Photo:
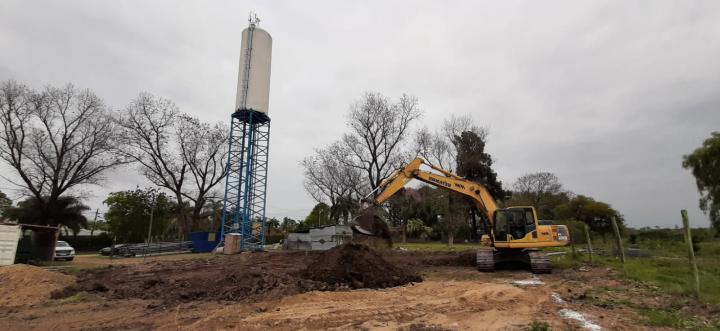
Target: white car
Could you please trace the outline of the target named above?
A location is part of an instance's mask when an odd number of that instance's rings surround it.
[[[74,248],[70,246],[67,242],[63,241],[57,241],[55,248],[54,260],[63,260],[72,261],[75,256],[75,252]]]

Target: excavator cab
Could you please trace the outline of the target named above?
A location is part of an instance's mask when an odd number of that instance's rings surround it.
[[[501,209],[497,209],[494,213],[493,239],[495,247],[510,248],[530,248],[563,246],[569,244],[569,233],[566,225],[540,225],[534,207],[526,206],[521,207],[512,207]]]
[[[532,233],[537,227],[534,209],[526,207],[517,208],[499,209],[495,212],[495,225],[494,230],[495,236],[494,240],[503,242],[516,240],[525,238],[527,234]]]

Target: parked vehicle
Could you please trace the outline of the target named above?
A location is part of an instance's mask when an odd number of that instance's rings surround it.
[[[55,247],[54,260],[61,260],[72,261],[75,256],[75,252],[74,248],[70,246],[67,242],[63,241],[57,241]]]
[[[112,255],[120,255],[120,252],[124,246],[126,246],[129,244],[118,244],[114,246],[114,254]],[[111,255],[111,247],[106,247],[99,250],[99,254],[104,255],[102,256],[107,256]]]

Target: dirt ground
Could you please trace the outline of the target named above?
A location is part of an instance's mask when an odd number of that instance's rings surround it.
[[[366,286],[362,273],[350,266],[330,273],[354,275],[335,282],[316,276],[330,272],[321,264],[329,258],[321,253],[288,252],[250,253],[228,256],[148,261],[144,263],[123,263],[77,273],[75,284],[69,283],[66,275],[58,275],[57,281],[46,281],[47,289],[55,289],[51,299],[46,289],[36,291],[35,296],[25,294],[21,299],[0,301],[0,324],[7,330],[255,330],[266,329],[289,330],[347,329],[368,330],[523,330],[532,322],[547,322],[554,330],[599,329],[626,330],[649,329],[633,309],[615,303],[621,300],[634,300],[641,304],[660,307],[685,299],[658,294],[649,288],[619,280],[612,270],[601,268],[584,268],[580,270],[559,270],[552,274],[535,276],[524,270],[508,270],[481,274],[473,269],[473,253],[385,251],[381,253],[383,259],[398,269],[383,269],[381,273],[391,278],[406,275],[421,275],[422,281],[412,277],[403,280],[404,286]],[[714,308],[687,304],[695,315],[711,318]],[[21,271],[29,277],[52,272],[33,267],[26,267]],[[0,270],[1,287],[14,282],[1,277],[10,270],[3,266]]]

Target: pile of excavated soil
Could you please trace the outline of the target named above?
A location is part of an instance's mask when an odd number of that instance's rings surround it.
[[[159,261],[142,264],[126,264],[86,270],[76,275],[77,281],[69,286],[54,293],[52,298],[61,298],[73,295],[81,291],[87,291],[110,299],[136,299],[157,300],[159,305],[172,305],[183,302],[200,301],[220,301],[253,302],[276,299],[290,295],[313,291],[327,291],[362,288],[383,288],[421,281],[416,271],[422,271],[427,266],[474,266],[474,252],[427,252],[388,250],[375,251],[365,246],[351,243],[325,252],[281,252],[247,253],[192,259]]]
[[[64,288],[73,283],[74,277],[56,272],[48,271],[38,267],[21,264],[0,267],[0,306],[8,307],[35,304],[46,301],[50,296],[51,292]]]
[[[422,281],[421,277],[413,270],[396,266],[387,261],[379,253],[364,245],[353,243],[347,243],[324,252],[304,270],[301,273],[304,277],[336,286],[347,286],[354,289],[363,288],[382,288],[398,286],[413,282],[418,282]]]
[[[327,284],[294,276],[300,267],[294,265],[299,262],[302,267],[307,259],[306,254],[296,253],[279,254],[257,253],[244,253],[237,255],[216,257],[209,259],[197,259],[178,261],[165,261],[142,265],[113,266],[101,269],[89,270],[79,274],[77,283],[53,294],[57,298],[69,296],[81,291],[93,292],[112,299],[128,299],[132,298],[158,300],[164,305],[200,300],[229,301],[256,301],[279,298],[308,291],[329,289]]]

